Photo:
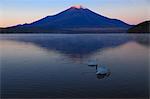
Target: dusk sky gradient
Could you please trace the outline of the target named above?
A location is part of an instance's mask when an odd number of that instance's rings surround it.
[[[137,24],[146,20],[150,20],[150,8],[149,10],[150,1],[148,0],[0,0],[0,27],[6,27],[15,25],[19,24],[30,23],[34,21],[38,20],[49,15],[53,15],[58,13],[69,8],[70,7],[76,5],[81,5],[91,10],[104,16],[111,18],[119,19],[129,24]]]

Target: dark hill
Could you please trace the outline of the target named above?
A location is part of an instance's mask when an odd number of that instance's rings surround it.
[[[150,33],[150,21],[146,21],[144,22],[139,24],[133,27],[128,30],[128,33]]]

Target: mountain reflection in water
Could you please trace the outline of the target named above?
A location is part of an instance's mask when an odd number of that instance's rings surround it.
[[[114,35],[108,34],[104,35],[100,35],[101,37],[94,35],[88,35],[84,34],[82,35],[78,35],[72,34],[74,35],[69,35],[65,34],[61,35],[58,34],[54,35],[53,34],[51,35],[45,36],[47,35],[34,35],[30,34],[32,35],[28,35],[22,36],[24,35],[19,35],[12,37],[14,36],[4,36],[0,38],[3,39],[18,41],[21,42],[32,43],[37,46],[44,48],[48,50],[52,50],[57,51],[65,55],[66,53],[67,55],[65,56],[69,56],[71,58],[81,58],[79,59],[85,58],[89,56],[98,51],[102,51],[111,48],[116,47],[131,41],[139,43],[143,45],[148,46],[150,45],[149,40],[149,35],[127,35],[121,34],[121,36],[119,35]]]

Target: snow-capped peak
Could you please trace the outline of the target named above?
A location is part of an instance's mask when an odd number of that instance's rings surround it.
[[[76,6],[72,6],[71,8],[82,9],[84,9],[84,7],[80,5],[74,5]]]

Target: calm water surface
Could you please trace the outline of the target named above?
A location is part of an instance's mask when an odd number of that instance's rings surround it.
[[[0,51],[1,85],[1,98],[57,98],[63,97],[64,98],[70,97],[75,98],[88,98],[86,97],[103,98],[105,97],[110,98],[120,98],[124,97],[137,98],[148,98],[149,94],[149,80],[149,76],[148,72],[149,68],[149,59],[150,45],[148,40],[150,37],[150,35],[146,34],[135,35],[119,34],[105,34],[107,35],[95,34],[91,35],[85,34],[75,34],[71,35],[67,34],[13,34],[5,34],[0,36]],[[110,69],[111,73],[109,76],[96,76],[96,68],[87,65],[88,61],[93,59],[97,61],[100,66],[106,66]]]

